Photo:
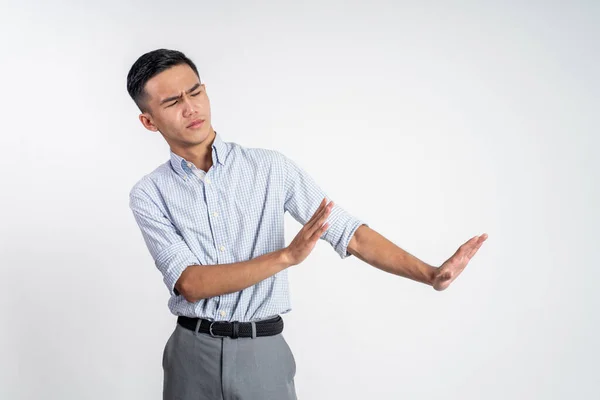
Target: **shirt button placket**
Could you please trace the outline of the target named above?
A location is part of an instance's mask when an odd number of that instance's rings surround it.
[[[218,251],[217,252],[217,259],[219,263],[224,263],[224,256],[220,254],[225,252],[225,248],[226,249],[219,234],[222,230],[222,220],[219,216],[219,212],[215,210],[218,206],[219,203],[217,198],[214,202],[211,194],[215,193],[213,189],[213,183],[209,176],[205,176],[204,182],[205,182],[207,201],[209,209],[209,213],[211,216],[211,225],[214,229],[215,247]]]
[[[207,204],[209,208],[209,214],[211,217],[211,225],[214,230],[215,246],[217,250],[217,257],[218,263],[225,263],[225,258],[224,253],[226,249],[220,236],[223,226],[222,227],[223,220],[219,217],[220,213],[216,210],[219,203],[218,198],[214,199],[212,195],[217,193],[214,189],[214,183],[211,178],[206,175],[204,179],[207,200]],[[218,308],[217,309],[218,315],[223,319],[228,313],[224,310],[228,307],[225,300],[227,295],[221,295]]]

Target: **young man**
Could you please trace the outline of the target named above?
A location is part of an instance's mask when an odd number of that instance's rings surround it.
[[[147,130],[160,132],[170,147],[170,159],[136,183],[130,193],[130,206],[149,251],[163,277],[171,296],[168,304],[171,312],[178,317],[176,326],[165,346],[162,363],[164,372],[163,399],[211,399],[277,400],[296,399],[294,380],[296,369],[294,357],[282,335],[283,323],[280,315],[290,311],[287,268],[301,263],[311,252],[319,238],[328,242],[342,258],[352,255],[381,270],[431,285],[437,290],[443,290],[458,276],[486,239],[488,235],[475,236],[460,247],[454,255],[439,267],[430,266],[401,249],[327,198],[324,192],[306,172],[279,151],[246,147],[225,140],[212,128],[209,98],[194,63],[179,51],[160,49],[142,55],[132,66],[127,76],[127,90],[141,111],[139,119]],[[287,210],[303,227],[286,248],[284,239],[284,214]]]

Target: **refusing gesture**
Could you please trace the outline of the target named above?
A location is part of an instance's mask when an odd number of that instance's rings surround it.
[[[455,278],[463,271],[467,264],[481,246],[488,236],[485,232],[483,235],[475,236],[460,246],[458,250],[446,261],[437,269],[433,279],[432,285],[434,289],[440,291],[446,289]]]
[[[329,215],[334,203],[333,201],[326,203],[326,198],[324,198],[315,212],[308,222],[303,227],[288,246],[284,250],[285,258],[290,266],[299,264],[308,256],[313,249],[317,241],[329,226],[329,223],[325,223]]]

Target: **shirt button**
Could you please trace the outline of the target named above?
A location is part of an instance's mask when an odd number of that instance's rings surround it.
[[[220,246],[220,251],[222,251],[222,253],[225,249],[225,247],[224,246]]]
[[[210,179],[207,177],[205,179],[206,184],[207,183],[211,183]]]
[[[189,163],[188,161],[187,166],[191,168],[192,167],[192,163],[190,161]]]
[[[223,318],[226,314],[226,313],[223,309],[221,312],[220,310],[220,314]]]
[[[214,216],[218,216],[218,213],[217,212],[213,212],[212,215]]]

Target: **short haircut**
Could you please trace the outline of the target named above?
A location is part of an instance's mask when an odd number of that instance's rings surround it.
[[[183,53],[176,50],[162,49],[158,49],[146,53],[139,57],[132,66],[127,76],[127,90],[141,112],[148,112],[147,104],[148,96],[145,90],[145,86],[148,80],[160,73],[174,66],[184,64],[189,65],[198,77],[200,79],[198,71],[195,64]]]

